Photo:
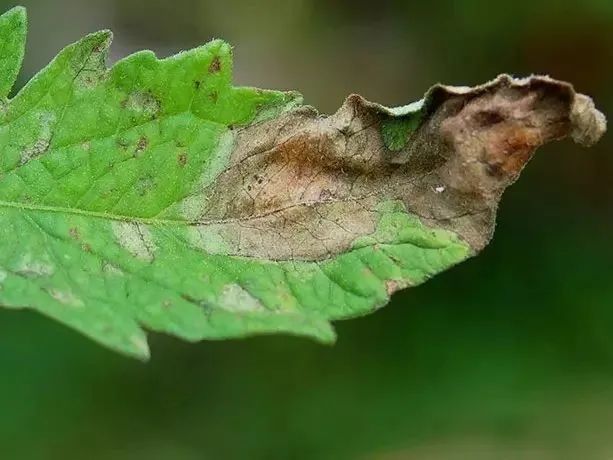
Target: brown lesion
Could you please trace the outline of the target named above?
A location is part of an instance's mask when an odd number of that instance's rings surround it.
[[[505,187],[517,178],[526,163],[530,160],[536,148],[548,142],[565,137],[571,129],[570,110],[573,98],[572,88],[567,85],[538,84],[519,86],[505,86],[470,99],[466,102],[466,96],[453,96],[446,104],[461,104],[461,109],[454,115],[443,120],[440,125],[441,136],[461,161],[458,165],[474,162],[479,162],[484,168],[475,172],[484,172],[488,177],[482,177],[478,174],[473,174],[465,184],[486,194]],[[453,173],[462,176],[462,171],[458,170]]]
[[[329,126],[329,120],[309,115],[296,124],[296,128],[269,148],[259,149],[254,146],[246,148],[238,146],[228,168],[218,178],[214,193],[214,198],[210,200],[213,205],[207,212],[208,218],[223,219],[243,219],[266,215],[272,212],[286,210],[294,216],[306,207],[317,207],[325,203],[353,198],[360,199],[367,193],[356,191],[356,183],[371,182],[370,192],[377,187],[373,185],[396,168],[379,158],[363,157],[357,144],[348,149],[345,135]],[[279,128],[269,126],[268,133]],[[274,120],[271,125],[281,124],[280,120]],[[303,115],[287,114],[289,118]]]
[[[208,71],[210,74],[214,74],[220,72],[221,68],[221,61],[219,56],[215,56],[212,60],[209,66]]]
[[[468,90],[438,86],[429,92],[423,109],[424,119],[403,151],[391,152],[385,147],[381,134],[381,121],[394,115],[387,109],[354,95],[331,117],[321,117],[312,109],[300,108],[269,121],[239,131],[227,169],[220,174],[208,193],[208,206],[198,222],[202,228],[213,226],[232,245],[235,254],[273,259],[323,259],[348,249],[356,238],[373,232],[378,218],[375,206],[382,201],[399,200],[427,225],[452,230],[469,243],[475,252],[485,246],[491,237],[498,202],[504,189],[515,180],[537,147],[552,140],[560,139],[572,133],[576,140],[589,144],[598,139],[604,130],[604,118],[567,84],[541,77],[522,80],[501,77],[490,84]]]
[[[149,141],[147,137],[143,136],[141,136],[138,140],[134,151],[134,155],[139,157],[141,153],[145,150],[146,150],[149,145]]]
[[[187,152],[182,152],[177,155],[177,162],[180,167],[185,167],[188,162],[188,156]]]

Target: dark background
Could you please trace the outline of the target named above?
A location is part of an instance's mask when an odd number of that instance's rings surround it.
[[[596,148],[585,150],[564,141],[542,149],[503,201],[495,241],[479,256],[417,288],[398,293],[388,307],[371,316],[337,324],[339,339],[335,347],[324,347],[303,339],[275,337],[189,345],[167,337],[152,336],[152,362],[143,364],[109,352],[64,327],[33,313],[0,311],[0,459],[177,460],[218,459],[613,459],[613,136],[607,135]],[[110,27],[115,33],[112,61],[144,47],[153,49],[162,57],[220,36],[235,45],[236,83],[279,89],[296,89],[323,112],[333,112],[351,91],[387,105],[402,105],[419,98],[432,83],[478,84],[506,71],[518,75],[544,73],[573,82],[578,90],[590,94],[605,113],[613,113],[613,1],[434,1],[214,0],[133,1],[23,0],[29,11],[30,33],[21,85],[67,44],[92,31]],[[0,1],[3,11],[15,4]]]

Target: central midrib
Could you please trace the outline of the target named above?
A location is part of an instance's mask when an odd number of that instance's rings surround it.
[[[319,204],[341,203],[345,202],[358,201],[367,198],[372,195],[367,195],[359,197],[352,197],[344,199],[333,199],[318,201],[309,201],[295,203],[284,207],[273,209],[258,215],[220,219],[216,219],[191,221],[175,219],[163,219],[120,215],[104,212],[100,212],[75,208],[40,205],[28,203],[4,201],[0,200],[0,208],[5,208],[62,214],[67,214],[109,220],[138,223],[148,225],[171,226],[179,226],[183,227],[228,224],[235,222],[248,221],[267,217],[296,207],[307,206],[313,206]]]
[[[62,214],[69,214],[108,220],[123,221],[141,223],[151,225],[176,225],[187,226],[194,223],[182,220],[162,219],[131,216],[124,216],[103,212],[99,212],[73,208],[69,208],[21,203],[14,202],[0,201],[0,208],[7,208]]]

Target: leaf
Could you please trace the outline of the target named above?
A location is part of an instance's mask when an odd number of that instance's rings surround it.
[[[513,182],[538,145],[570,135],[581,144],[594,144],[605,130],[605,120],[588,97],[576,94],[571,86],[542,76],[519,80],[504,76],[477,88],[432,87],[422,101],[391,110],[353,94],[333,116],[320,116],[295,93],[235,87],[231,83],[231,47],[219,40],[160,61],[148,50],[129,56],[107,70],[105,60],[112,34],[106,31],[91,34],[66,48],[13,98],[0,105],[0,304],[8,308],[31,308],[53,318],[122,353],[145,359],[149,354],[144,328],[193,341],[279,332],[309,336],[326,343],[335,340],[330,321],[363,315],[385,305],[394,291],[417,284],[479,252],[491,239],[497,206],[504,188]],[[13,84],[23,56],[26,22],[24,9],[17,8],[0,17],[0,90],[5,96]]]
[[[0,44],[0,101],[5,101],[9,93],[17,78],[23,59],[25,50],[26,28],[26,18],[25,11],[22,7],[17,7],[0,16],[0,37],[2,37]]]

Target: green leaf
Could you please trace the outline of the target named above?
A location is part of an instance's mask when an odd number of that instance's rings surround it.
[[[0,16],[0,36],[2,39],[0,42],[0,104],[6,99],[16,80],[23,60],[25,49],[26,33],[27,23],[25,9],[21,7],[17,7]]]
[[[335,115],[324,117],[302,103],[300,94],[231,86],[231,47],[219,40],[160,61],[150,52],[135,53],[107,69],[105,61],[112,34],[106,31],[91,34],[65,49],[12,99],[0,107],[0,306],[33,309],[76,329],[110,348],[143,359],[149,354],[144,328],[193,341],[281,332],[309,336],[326,343],[335,340],[330,321],[363,315],[385,305],[394,291],[417,284],[479,252],[491,238],[499,198],[540,144],[571,134],[579,143],[592,144],[602,135],[606,123],[589,98],[575,93],[570,85],[539,76],[520,81],[504,76],[474,89],[434,86],[420,102],[392,110],[351,95]],[[0,91],[9,92],[22,59],[26,25],[24,9],[13,9],[0,18]]]

